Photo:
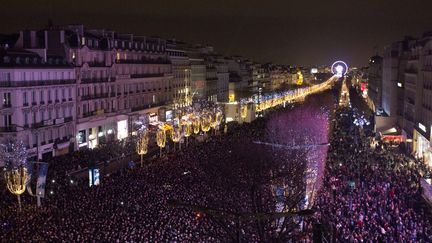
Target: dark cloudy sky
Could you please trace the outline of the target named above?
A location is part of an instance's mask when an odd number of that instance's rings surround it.
[[[82,23],[93,28],[109,28],[121,32],[130,32],[144,35],[178,39],[193,43],[203,43],[213,45],[218,52],[225,54],[238,54],[263,62],[270,61],[275,63],[308,65],[313,64],[328,64],[337,59],[342,59],[353,65],[361,66],[366,64],[369,56],[374,54],[374,46],[378,46],[378,50],[382,50],[383,46],[401,38],[405,35],[417,36],[432,29],[432,0],[314,0],[260,0],[159,0],[155,1],[137,0],[105,1],[93,0],[34,0],[30,1],[16,0],[0,1],[0,32],[8,33],[27,28],[33,29],[45,26],[50,17],[55,24]]]

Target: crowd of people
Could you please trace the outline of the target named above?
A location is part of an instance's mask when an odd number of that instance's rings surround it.
[[[430,215],[425,208],[418,206],[420,199],[416,164],[404,156],[385,149],[371,149],[368,144],[368,132],[352,125],[350,110],[338,110],[335,115],[333,95],[329,92],[308,99],[301,106],[287,109],[273,109],[272,113],[251,123],[231,124],[226,132],[211,136],[207,134],[205,139],[192,139],[180,150],[155,158],[147,158],[145,167],[125,168],[112,174],[103,174],[100,185],[89,187],[88,179],[78,179],[68,176],[69,172],[98,162],[112,159],[134,151],[133,142],[124,143],[112,142],[96,150],[74,153],[51,160],[43,206],[37,209],[34,197],[23,195],[23,212],[18,212],[15,199],[3,186],[0,190],[0,236],[3,241],[85,242],[89,241],[116,242],[264,242],[272,241],[285,242],[311,241],[312,225],[328,226],[330,236],[341,242],[431,242],[432,229]],[[307,151],[289,151],[255,143],[263,140],[294,145],[305,142],[323,143],[327,142],[304,137],[294,138],[324,127],[331,131],[325,173],[317,173],[324,178],[321,190],[314,197],[314,216],[305,218],[294,216],[286,216],[281,219],[240,220],[240,214],[275,212],[280,198],[275,198],[275,186],[284,185],[286,196],[282,201],[287,210],[297,211],[303,209],[306,185],[304,179],[307,169]],[[322,109],[322,105],[327,109],[328,119],[333,122],[331,128],[320,125],[306,126],[306,122],[319,121],[303,114],[310,112],[292,112],[296,109]],[[290,137],[294,125],[305,130]],[[285,122],[290,122],[290,129],[282,129]],[[270,131],[276,127],[279,132]]]
[[[331,141],[331,145],[326,166],[326,175],[323,188],[317,198],[316,207],[317,213],[315,217],[317,223],[321,224],[328,234],[323,233],[324,237],[332,238],[339,242],[432,242],[432,217],[428,208],[421,196],[420,177],[419,172],[425,164],[408,157],[404,154],[381,143],[376,146],[371,146],[372,135],[370,129],[357,126],[353,123],[353,114],[356,110],[342,107],[337,113],[337,117]]]
[[[117,156],[124,151],[124,145],[117,145],[121,149],[109,151],[103,148],[98,149],[96,154],[78,153],[54,159],[50,164],[45,196],[41,208],[36,207],[35,199],[27,195],[23,195],[23,212],[17,212],[16,199],[3,186],[0,219],[0,234],[3,240],[70,242],[82,241],[123,242],[228,242],[240,239],[249,242],[259,242],[265,237],[274,237],[270,234],[259,232],[254,221],[243,221],[239,226],[237,214],[241,213],[275,211],[275,203],[268,183],[277,170],[269,161],[281,162],[290,160],[282,150],[269,152],[271,148],[253,143],[267,135],[266,125],[269,119],[276,119],[279,114],[287,113],[285,108],[270,116],[259,119],[250,124],[231,124],[227,134],[207,135],[203,142],[192,139],[187,147],[172,153],[166,153],[160,158],[146,160],[146,167],[126,168],[118,172],[103,176],[100,185],[89,187],[88,180],[80,180],[67,176],[67,172],[73,169],[79,164],[84,167],[84,160],[102,160]],[[299,181],[303,181],[300,173],[304,173],[304,168],[298,166]],[[261,228],[266,229],[271,226],[271,219]],[[205,208],[217,209],[213,213]],[[203,208],[198,210],[193,205]],[[257,184],[260,180],[264,185]],[[184,204],[191,206],[180,206]]]

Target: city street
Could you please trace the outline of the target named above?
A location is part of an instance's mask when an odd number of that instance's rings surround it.
[[[2,1],[0,19],[0,242],[221,243],[432,243],[432,30],[432,1],[351,1],[197,1],[94,1],[23,1]]]

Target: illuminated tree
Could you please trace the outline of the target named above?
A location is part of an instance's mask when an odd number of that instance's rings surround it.
[[[248,108],[246,103],[241,103],[240,108],[240,116],[243,121],[245,120],[247,116],[247,112]]]
[[[149,139],[148,132],[149,131],[145,130],[144,131],[140,133],[137,141],[136,148],[136,152],[140,155],[141,167],[143,167],[143,157],[148,151],[148,147]]]
[[[174,151],[175,149],[175,144],[179,143],[181,139],[182,136],[181,131],[181,126],[179,125],[178,127],[174,127],[170,130],[171,138],[174,144]],[[181,150],[181,146],[180,144],[180,148]]]
[[[183,126],[184,130],[184,135],[186,138],[186,143],[188,146],[188,139],[191,135],[193,131],[192,122],[190,121],[185,121]]]
[[[19,211],[22,211],[21,200],[20,195],[25,192],[26,187],[30,179],[31,175],[29,172],[29,165],[27,159],[27,151],[25,146],[22,141],[17,141],[10,139],[5,144],[1,144],[0,159],[4,162],[5,166],[5,172],[4,172],[6,184],[8,189],[12,194],[16,195],[18,199]]]
[[[201,123],[200,118],[199,116],[194,116],[192,123],[193,123],[193,131],[196,136],[200,131],[200,127]]]
[[[166,144],[166,132],[164,128],[162,127],[160,127],[157,132],[156,135],[156,139],[158,147],[159,145],[160,151],[160,158],[162,155],[162,148],[164,148]]]
[[[210,114],[206,112],[207,113],[202,114],[201,117],[201,129],[205,134],[209,131],[211,127],[211,123],[212,119]]]

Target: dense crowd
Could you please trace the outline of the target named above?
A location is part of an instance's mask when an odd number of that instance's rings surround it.
[[[274,110],[271,115],[256,120],[249,124],[231,124],[227,134],[209,135],[201,142],[192,138],[187,147],[157,158],[147,159],[145,167],[125,168],[115,173],[102,175],[101,185],[90,187],[88,181],[67,176],[71,171],[104,161],[114,159],[134,151],[133,142],[111,142],[96,150],[79,152],[53,159],[50,163],[45,199],[41,208],[36,208],[35,200],[27,195],[23,196],[23,212],[17,212],[16,200],[5,188],[1,188],[0,234],[2,241],[96,242],[234,242],[240,239],[245,242],[260,242],[275,241],[284,242],[311,241],[307,233],[312,231],[312,226],[317,224],[328,225],[330,236],[341,242],[431,242],[432,229],[430,215],[423,207],[419,207],[418,165],[402,155],[383,149],[373,149],[369,147],[368,132],[352,125],[350,110],[338,110],[334,119],[332,95],[327,93],[307,100],[299,109],[320,109],[326,107],[329,120],[334,120],[322,189],[315,198],[315,216],[304,219],[294,216],[281,219],[238,221],[235,215],[253,212],[275,212],[276,206],[273,184],[287,185],[288,196],[283,200],[289,210],[299,210],[304,206],[305,188],[304,179],[309,151],[291,151],[258,145],[254,141],[263,140],[294,145],[300,143],[326,143],[309,137],[296,137],[319,130],[328,131],[328,126],[317,124],[320,120],[307,117],[311,110],[299,112],[285,109]],[[290,123],[290,129],[284,129],[286,123]],[[292,131],[293,127],[299,127],[297,133]],[[328,138],[323,133],[318,136]],[[280,229],[282,224],[286,231]]]
[[[250,242],[259,242],[263,237],[256,229],[255,224],[247,222],[238,227],[235,214],[245,212],[274,211],[275,204],[270,188],[266,185],[262,191],[256,183],[260,180],[268,182],[270,165],[267,161],[274,160],[282,163],[281,158],[288,159],[282,150],[269,153],[270,149],[252,142],[265,136],[268,118],[261,118],[250,124],[237,125],[233,123],[228,129],[228,133],[208,137],[202,142],[192,140],[187,148],[146,162],[148,166],[131,169],[126,168],[118,172],[103,177],[100,185],[89,188],[88,181],[73,179],[62,173],[52,173],[53,169],[66,172],[79,164],[85,166],[81,160],[96,159],[101,160],[116,156],[124,150],[107,152],[103,147],[94,155],[75,153],[69,156],[60,157],[58,166],[51,162],[46,189],[47,193],[42,208],[36,208],[34,198],[23,196],[24,211],[18,214],[15,199],[6,190],[2,190],[2,211],[0,215],[0,234],[4,240],[71,242],[78,241],[125,242],[161,241],[182,242],[224,242],[235,241],[240,238]],[[228,211],[234,214],[223,217],[191,208],[172,205],[171,199],[188,204],[214,208],[221,212]],[[257,199],[264,204],[257,209]],[[303,168],[298,168],[300,181],[302,181],[300,172]],[[68,165],[68,159],[74,166]],[[283,109],[280,114],[287,112]]]
[[[430,212],[421,197],[421,192],[419,184],[419,170],[423,164],[400,153],[395,149],[387,148],[380,143],[375,148],[371,148],[371,132],[366,128],[359,127],[353,124],[352,116],[355,110],[349,109],[342,109],[338,112],[327,161],[326,175],[323,189],[317,198],[317,212],[316,219],[323,225],[327,225],[330,232],[327,237],[332,237],[341,242],[432,242],[432,218]]]

